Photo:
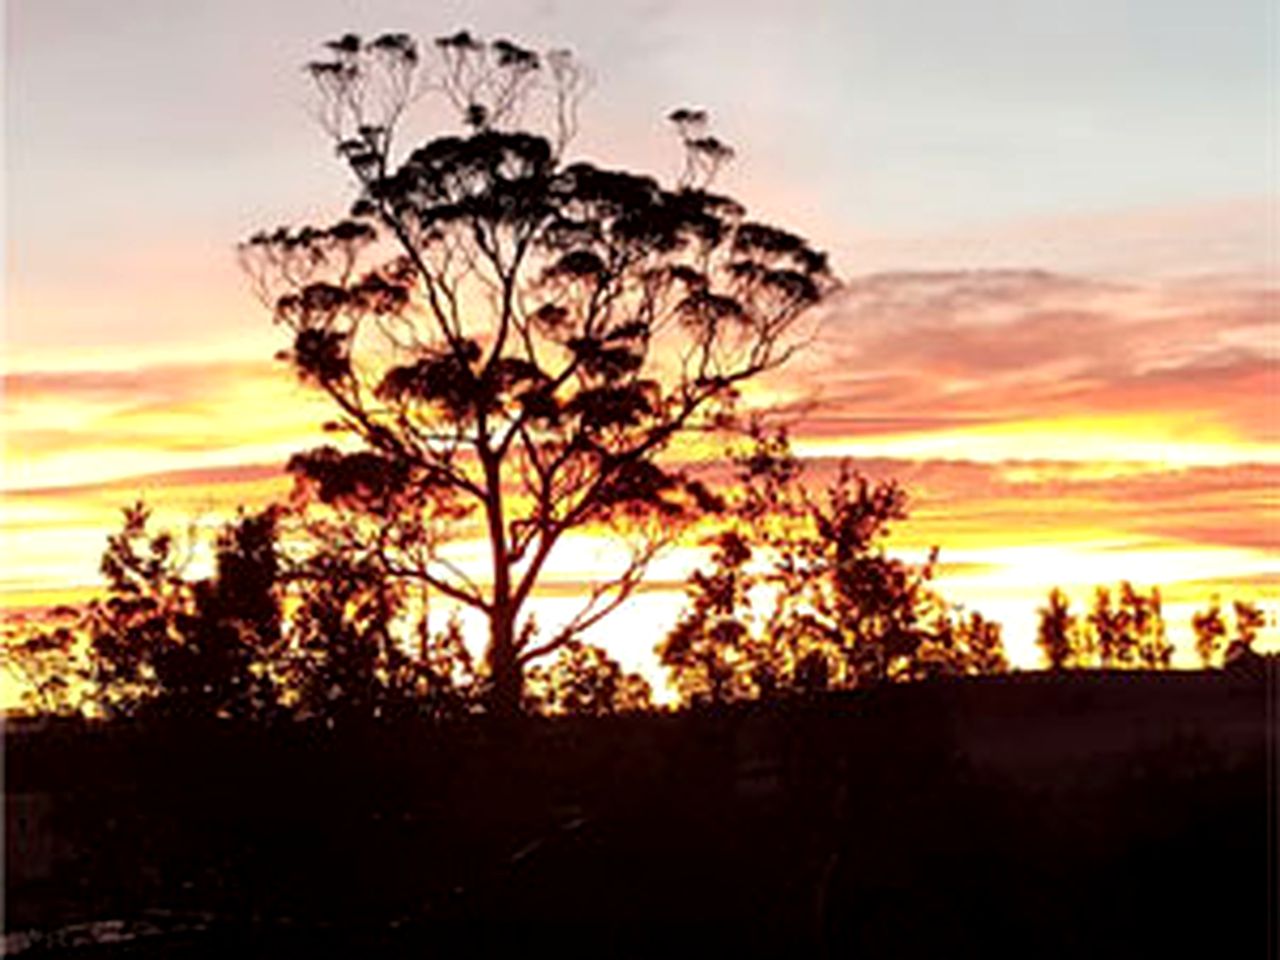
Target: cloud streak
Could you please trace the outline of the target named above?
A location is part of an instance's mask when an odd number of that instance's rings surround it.
[[[1024,456],[1052,454],[1054,421],[1096,422],[1096,433],[1128,434],[1138,459],[1160,458],[1161,449],[1177,463],[1180,440],[1217,444],[1226,461],[1266,455],[1280,436],[1272,398],[1280,384],[1280,368],[1271,327],[1278,303],[1276,290],[1232,279],[1122,284],[1036,271],[987,271],[881,274],[852,280],[827,310],[816,348],[800,360],[801,376],[788,375],[788,383],[805,387],[780,390],[804,417],[796,429],[804,437],[845,439],[980,428],[1019,428],[1018,443],[1025,443],[1028,425],[1044,424],[1043,435]],[[1018,456],[1013,442],[1007,455]]]
[[[8,374],[4,380],[3,410],[10,453],[4,485],[8,489],[62,486],[76,482],[99,482],[161,471],[231,466],[249,461],[282,461],[290,451],[316,441],[323,421],[332,413],[298,386],[281,364],[213,362],[159,365],[125,370],[48,370]]]

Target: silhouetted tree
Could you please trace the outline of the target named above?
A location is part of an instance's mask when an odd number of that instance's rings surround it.
[[[155,711],[181,716],[259,718],[273,710],[277,701],[270,664],[280,648],[281,628],[277,591],[279,567],[275,544],[276,510],[241,515],[220,531],[215,546],[215,570],[210,578],[188,581],[172,535],[149,530],[150,511],[139,503],[125,510],[122,529],[110,537],[100,566],[107,580],[108,597],[89,606],[83,626],[91,648],[89,685],[95,708],[106,716]]]
[[[83,712],[90,689],[90,651],[80,628],[83,612],[76,608],[63,606],[36,613],[7,616],[0,625],[0,668],[19,693],[22,708],[29,713],[47,715],[74,715]]]
[[[142,502],[125,508],[121,530],[111,535],[99,566],[107,581],[107,598],[90,604],[85,621],[93,656],[93,683],[98,698],[97,708],[107,714],[128,713],[163,696],[166,686],[161,667],[169,646],[182,643],[181,626],[194,610],[192,591],[183,574],[184,561],[178,555],[173,536],[169,532],[154,533],[149,529],[150,511]]]
[[[724,531],[714,539],[709,568],[692,572],[687,583],[688,606],[659,648],[660,661],[670,669],[672,680],[686,703],[723,703],[760,696],[768,697],[777,692],[779,665],[771,661],[754,636],[750,619],[750,593],[760,578],[746,571],[753,552],[739,531]],[[801,669],[796,682],[803,684],[808,676]]]
[[[1221,666],[1228,662],[1251,653],[1259,632],[1265,621],[1265,615],[1258,605],[1245,601],[1233,601],[1234,629],[1231,640],[1227,640],[1228,626],[1222,612],[1219,600],[1215,597],[1208,608],[1193,615],[1192,624],[1196,639],[1197,652],[1204,667]]]
[[[1004,646],[1001,624],[987,619],[980,613],[972,610],[967,617],[947,615],[940,620],[933,636],[927,641],[923,654],[926,664],[932,660],[937,666],[934,672],[942,674],[959,674],[986,675],[1006,672],[1009,666]]]
[[[1261,629],[1265,624],[1265,614],[1261,607],[1254,603],[1245,601],[1233,601],[1233,607],[1236,625],[1236,641],[1250,648],[1254,645]]]
[[[289,702],[296,715],[334,723],[402,718],[409,716],[451,719],[476,708],[481,688],[473,659],[463,640],[461,625],[455,617],[449,619],[442,630],[434,630],[425,610],[415,609],[415,596],[402,580],[387,576],[375,553],[360,551],[342,538],[340,527],[331,524],[310,533],[321,538],[322,547],[301,559],[292,570],[289,593],[292,611],[288,627],[289,648],[284,673]]]
[[[1167,641],[1162,613],[1162,604],[1158,588],[1153,588],[1150,594],[1143,594],[1127,581],[1122,581],[1113,600],[1107,587],[1098,587],[1087,622],[1092,634],[1090,645],[1097,664],[1102,667],[1161,669],[1169,667],[1173,647]]]
[[[789,336],[798,318],[834,286],[825,257],[792,233],[748,219],[739,203],[708,190],[710,178],[732,151],[705,131],[705,113],[685,109],[670,115],[688,156],[684,177],[670,189],[645,176],[566,159],[583,73],[563,50],[542,54],[502,39],[489,44],[465,32],[437,39],[428,52],[402,33],[366,40],[349,35],[328,45],[328,57],[308,66],[320,95],[319,117],[359,187],[349,218],[327,227],[259,233],[242,246],[243,260],[294,342],[285,356],[305,382],[328,396],[339,414],[334,426],[357,442],[296,455],[289,467],[319,501],[348,513],[386,576],[417,584],[480,613],[490,625],[486,665],[493,711],[517,711],[526,664],[562,648],[626,599],[681,520],[712,504],[706,492],[663,458],[678,437],[724,423],[741,384],[784,361],[795,346]],[[554,550],[567,532],[619,533],[630,560],[595,583],[582,610],[549,637],[526,628],[527,604]],[[415,94],[435,89],[461,114],[463,132],[436,137],[402,157],[393,146]],[[446,548],[461,532],[482,536],[489,558],[487,577],[461,570]],[[530,129],[539,108],[548,118],[544,134]]]
[[[575,715],[598,716],[649,709],[652,705],[652,694],[649,684],[639,674],[627,672],[602,648],[574,639],[562,646],[553,661],[536,665],[529,670],[526,679],[526,707],[529,711],[551,715]]]
[[[193,584],[194,610],[181,644],[168,649],[157,666],[167,695],[209,714],[258,719],[274,711],[278,702],[270,666],[279,654],[282,633],[277,584],[280,572],[275,533],[277,510],[270,508],[258,513],[243,513],[220,531],[215,546],[215,569],[212,576]]]
[[[1040,608],[1037,641],[1050,668],[1080,667],[1164,669],[1170,666],[1173,649],[1167,638],[1160,590],[1154,587],[1146,594],[1127,581],[1122,581],[1113,594],[1110,588],[1101,585],[1095,589],[1092,606],[1082,623],[1071,612],[1068,598],[1057,587],[1051,590],[1045,607]]]
[[[740,459],[743,496],[730,510],[734,525],[714,537],[710,567],[692,574],[686,587],[691,603],[658,650],[687,702],[716,702],[799,694],[938,675],[989,672],[1007,669],[999,626],[975,614],[959,619],[929,586],[937,550],[920,566],[888,555],[883,544],[891,523],[906,516],[906,496],[897,484],[873,482],[854,473],[847,463],[821,495],[815,495],[800,481],[800,467],[784,437],[756,432],[752,451]]]
[[[1149,594],[1144,594],[1126,580],[1121,583],[1119,603],[1128,633],[1133,638],[1132,651],[1137,666],[1147,669],[1166,669],[1170,666],[1173,649],[1167,638],[1161,595],[1158,587],[1152,587]]]
[[[1235,639],[1246,646],[1252,646],[1256,643],[1263,626],[1266,626],[1267,615],[1258,604],[1249,602],[1245,600],[1235,600],[1231,605],[1235,612]]]
[[[1194,613],[1191,622],[1196,641],[1196,650],[1202,665],[1207,668],[1218,664],[1224,647],[1227,630],[1219,603],[1216,598],[1207,609]]]
[[[1038,616],[1037,642],[1050,669],[1059,670],[1072,665],[1079,646],[1076,617],[1070,612],[1070,601],[1062,591],[1055,587],[1049,593],[1046,606],[1039,609]]]
[[[1100,585],[1095,590],[1093,603],[1086,620],[1092,639],[1091,645],[1097,665],[1105,667],[1123,665],[1129,658],[1135,644],[1126,629],[1127,624],[1124,611],[1113,602],[1110,589]]]

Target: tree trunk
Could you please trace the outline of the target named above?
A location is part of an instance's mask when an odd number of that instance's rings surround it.
[[[515,624],[518,606],[513,602],[509,553],[506,537],[500,462],[489,452],[487,445],[482,447],[481,457],[485,471],[487,495],[485,505],[493,567],[493,590],[489,612],[490,638],[487,658],[491,683],[488,707],[493,716],[504,719],[514,718],[521,713],[522,671],[516,647]]]
[[[523,679],[521,666],[516,655],[514,631],[514,618],[508,606],[500,609],[496,604],[491,613],[489,646],[487,657],[492,683],[489,693],[489,710],[495,717],[510,719],[520,715]]]

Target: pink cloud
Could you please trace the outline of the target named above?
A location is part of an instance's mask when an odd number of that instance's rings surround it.
[[[1251,443],[1271,443],[1280,435],[1274,406],[1269,397],[1280,383],[1272,326],[1278,296],[1275,290],[1227,279],[1121,285],[1034,271],[879,274],[851,281],[829,306],[815,348],[796,363],[809,390],[800,400],[812,416],[802,429],[826,437],[845,429],[861,433],[914,432],[963,424],[1013,423],[1037,419],[1154,413],[1217,422]]]

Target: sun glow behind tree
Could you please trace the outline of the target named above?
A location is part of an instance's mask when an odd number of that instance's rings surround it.
[[[1014,661],[1034,665],[1034,609],[1057,582],[1082,606],[1098,581],[1162,586],[1171,635],[1192,661],[1188,617],[1215,593],[1277,602],[1275,432],[1271,202],[1254,198],[1263,114],[1256,111],[1266,50],[1253,21],[1135,6],[1131,32],[1097,9],[1072,10],[1073,31],[1050,30],[1035,12],[1017,37],[995,28],[995,9],[933,10],[957,30],[942,43],[882,9],[856,26],[827,4],[821,32],[809,17],[758,8],[723,17],[701,8],[668,18],[631,9],[602,16],[568,2],[555,14],[489,9],[490,21],[531,35],[572,36],[601,70],[587,113],[586,153],[636,167],[680,166],[658,134],[660,108],[691,94],[710,104],[746,157],[723,181],[755,208],[795,217],[832,249],[857,291],[830,309],[815,365],[795,368],[772,387],[774,398],[794,403],[793,436],[805,455],[854,456],[862,467],[901,479],[913,495],[912,516],[897,532],[894,549],[919,562],[940,544],[939,584],[949,597],[1004,621]],[[97,557],[122,505],[143,491],[177,530],[194,515],[205,527],[283,491],[278,472],[287,454],[318,441],[308,430],[324,418],[267,358],[272,348],[225,247],[281,204],[303,217],[337,180],[298,104],[302,81],[280,54],[346,23],[322,0],[304,10],[243,12],[230,3],[194,12],[142,4],[113,10],[110,27],[54,0],[14,7],[10,26],[13,268],[8,285],[3,601],[9,608],[83,597],[96,590]],[[550,606],[595,572],[600,551],[586,544],[564,557]],[[675,618],[675,595],[645,593],[623,616],[659,628]],[[1158,70],[1191,57],[1217,58],[1217,71]],[[1212,87],[1213,111],[1186,109]],[[990,77],[1017,77],[992,98]],[[372,4],[370,21],[395,22]]]

